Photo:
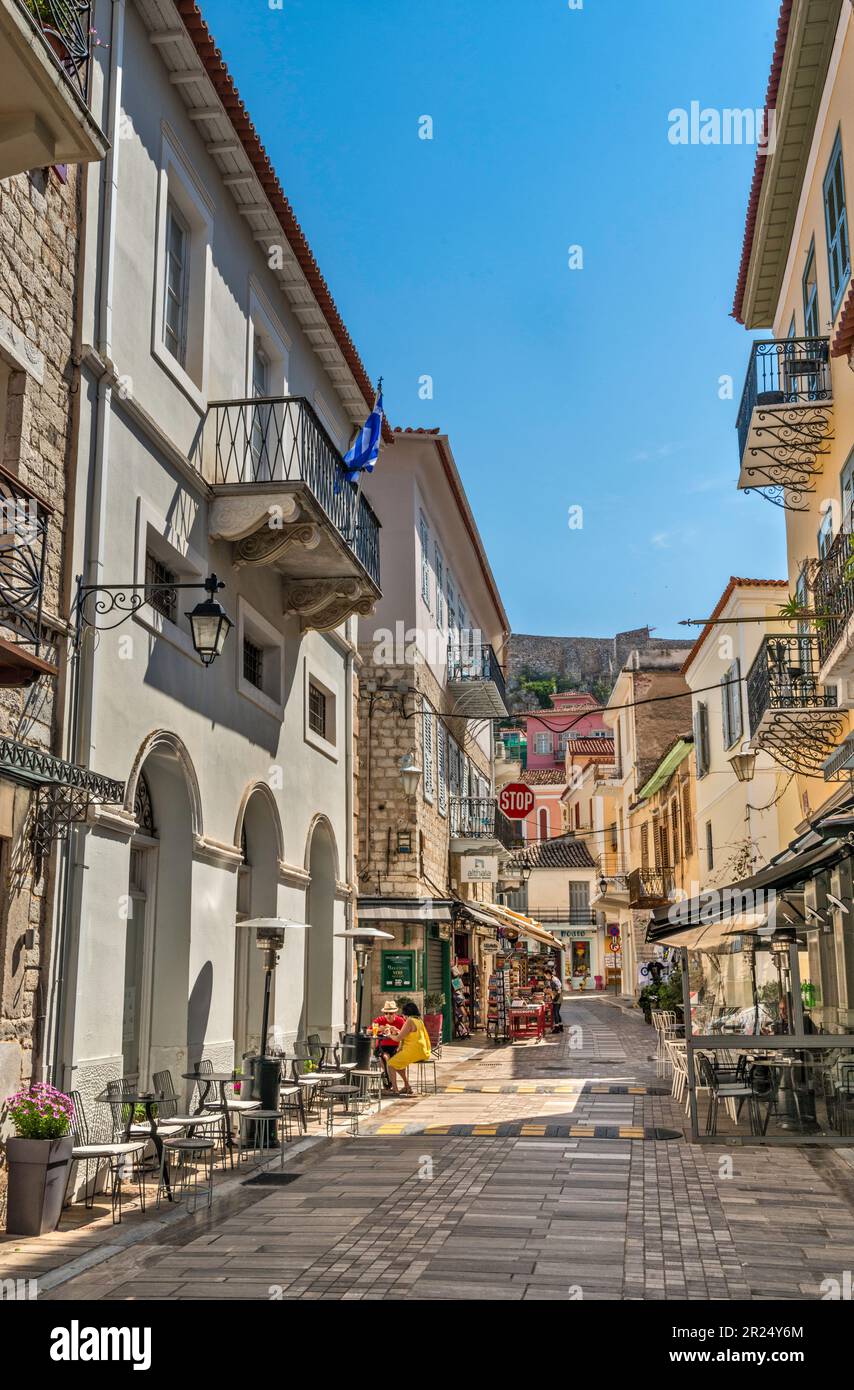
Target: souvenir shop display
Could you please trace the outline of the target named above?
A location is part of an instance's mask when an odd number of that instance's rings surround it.
[[[497,967],[490,976],[488,984],[487,1033],[495,1042],[506,1040],[509,1035],[509,970]]]
[[[473,1020],[470,979],[472,971],[470,961],[458,958],[451,968],[451,996],[453,1016],[453,1029],[455,1038],[466,1038],[471,1035]]]

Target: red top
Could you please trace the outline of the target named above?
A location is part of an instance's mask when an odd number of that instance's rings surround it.
[[[382,1013],[371,1021],[381,1027],[391,1026],[398,1030],[402,1029],[405,1023],[405,1018],[398,1014],[392,1016]],[[397,1047],[397,1040],[380,1035],[377,1039],[378,1043],[393,1043]]]

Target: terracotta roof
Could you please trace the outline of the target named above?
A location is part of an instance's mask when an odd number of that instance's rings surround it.
[[[743,323],[743,304],[756,227],[760,196],[765,170],[769,163],[768,155],[760,147],[757,152],[749,198],[745,230],[732,315],[739,323]],[[765,129],[768,130],[768,113],[776,108],[778,94],[794,0],[782,0],[765,103]]]
[[[595,868],[595,862],[591,856],[586,843],[571,836],[561,836],[532,846],[524,851],[513,856],[510,863],[527,868]]]
[[[568,750],[571,755],[579,754],[596,756],[601,753],[603,761],[614,753],[614,742],[613,738],[578,737],[569,741]]]
[[[691,649],[681,669],[683,675],[685,674],[699,652],[704,643],[717,624],[714,620],[720,617],[726,605],[736,588],[751,587],[762,587],[788,590],[789,584],[787,580],[751,579],[732,576],[708,620]]]
[[[530,786],[543,785],[557,785],[565,783],[567,779],[565,768],[561,766],[551,769],[547,768],[527,769],[523,771],[522,776],[524,783]]]
[[[346,327],[316,260],[243,103],[233,79],[198,7],[192,0],[175,0],[177,10],[237,135],[250,161],[297,260],[367,404],[373,404],[375,388]],[[384,439],[393,443],[392,429],[384,422]]]
[[[831,355],[835,357],[847,356],[854,346],[854,281],[852,281],[840,316],[836,333],[831,344]]]

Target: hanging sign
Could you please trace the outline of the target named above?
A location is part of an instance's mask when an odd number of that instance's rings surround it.
[[[485,882],[492,883],[496,882],[498,877],[498,856],[469,855],[463,855],[460,860],[461,872],[461,881],[469,883]]]

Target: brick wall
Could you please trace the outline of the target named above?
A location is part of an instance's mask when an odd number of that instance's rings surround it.
[[[0,181],[0,385],[3,427],[0,451],[3,467],[51,504],[54,511],[48,527],[44,609],[48,616],[60,614],[67,475],[70,461],[72,404],[78,381],[72,358],[79,235],[79,170],[70,167],[65,185],[53,171],[35,171]],[[46,952],[51,886],[49,875],[36,878],[29,846],[30,794],[3,783],[7,812],[0,827],[6,838],[0,839],[0,1096],[32,1074],[40,976]],[[0,734],[57,751],[56,679],[45,674],[27,689],[0,689]],[[26,931],[34,932],[34,946],[27,950]]]

